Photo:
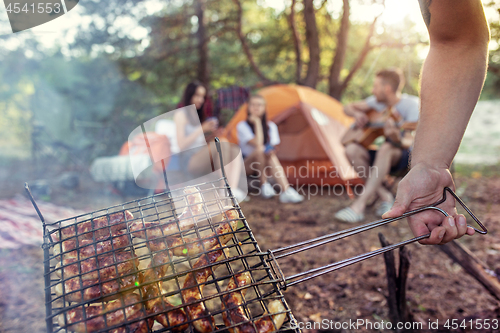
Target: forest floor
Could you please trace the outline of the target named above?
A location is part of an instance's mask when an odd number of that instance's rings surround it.
[[[407,303],[415,322],[422,323],[422,332],[497,332],[499,329],[477,330],[477,326],[471,329],[470,319],[500,320],[500,302],[488,293],[486,289],[454,263],[436,246],[427,246],[412,244],[407,247],[411,253],[411,263],[407,284]],[[376,325],[389,319],[387,300],[388,291],[384,260],[379,256],[288,288],[283,294],[298,322],[306,328],[314,322],[330,321],[341,324],[362,319]],[[241,206],[258,243],[263,250],[274,249],[351,227],[333,220],[334,213],[350,203],[348,197],[324,194],[314,196],[300,204],[279,204],[277,197],[269,200],[253,197]],[[43,253],[40,247],[25,246],[18,249],[0,249],[0,332],[45,332],[45,315],[43,277]],[[457,175],[455,179],[465,201],[488,228],[489,234],[462,238],[460,242],[486,263],[494,271],[500,268],[500,177],[482,175],[475,173],[474,177]],[[413,237],[404,220],[338,241],[280,260],[280,266],[286,276],[379,248],[378,232],[383,233],[388,240],[393,243]],[[87,182],[82,182],[80,188],[68,193],[54,191],[51,195],[51,202],[80,209],[94,210],[119,202],[124,199],[109,192],[99,192]],[[323,331],[352,332],[391,332],[386,329],[371,329],[365,326],[354,329],[349,328],[336,330],[322,327]],[[468,328],[453,330],[443,327],[448,319],[467,323]],[[371,209],[366,215],[366,222],[377,220]],[[439,323],[439,329],[429,328],[429,323]],[[307,332],[321,331],[316,329],[305,330]]]

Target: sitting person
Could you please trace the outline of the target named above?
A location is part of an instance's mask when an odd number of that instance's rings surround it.
[[[267,121],[266,112],[266,103],[264,98],[259,95],[254,95],[249,98],[248,105],[248,115],[247,120],[237,123],[237,132],[238,140],[244,159],[247,175],[257,172],[261,182],[260,195],[265,198],[270,198],[276,195],[275,191],[271,185],[267,180],[269,176],[265,172],[270,169],[272,176],[282,189],[279,199],[281,203],[298,203],[303,201],[305,198],[292,188],[287,181],[284,171],[276,155],[274,146],[278,145],[280,141],[278,129],[275,123]]]
[[[402,123],[417,123],[419,115],[419,101],[418,97],[400,93],[404,85],[404,79],[399,70],[387,69],[378,72],[375,78],[372,91],[373,95],[362,101],[355,102],[344,107],[345,113],[356,120],[355,127],[362,128],[368,124],[367,112],[373,110],[380,112],[386,112],[387,117],[384,121],[383,126],[385,141],[377,150],[369,150],[354,141],[346,145],[346,154],[360,176],[366,178],[364,191],[350,206],[341,210],[335,214],[335,218],[341,221],[354,223],[364,220],[364,212],[368,201],[375,193],[382,201],[375,213],[380,217],[391,208],[394,202],[394,195],[382,185],[384,178],[391,172],[398,172],[407,170],[409,162],[409,152],[413,139],[412,131],[405,131],[401,130]],[[370,164],[375,173],[369,174]]]
[[[194,179],[208,174],[212,172],[212,163],[209,156],[214,157],[217,151],[214,144],[214,138],[219,131],[218,120],[214,117],[207,117],[206,112],[207,109],[206,100],[207,89],[199,82],[195,81],[188,84],[185,90],[180,106],[185,106],[194,105],[196,112],[176,112],[174,116],[174,121],[176,126],[177,142],[180,151],[180,164],[184,171],[188,174],[190,179]],[[236,158],[239,153],[239,148],[235,145],[231,145],[229,149],[222,149],[222,153],[225,164],[231,161],[235,161],[232,168],[226,168],[228,181],[237,200],[241,202],[245,199],[246,193],[237,187],[240,177],[240,172],[242,165]],[[213,162],[216,168],[220,164],[218,158],[214,158]]]

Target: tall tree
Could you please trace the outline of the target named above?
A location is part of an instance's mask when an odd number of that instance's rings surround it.
[[[319,77],[320,63],[320,53],[319,36],[317,27],[316,22],[316,15],[314,7],[313,0],[304,0],[304,12],[303,12],[306,29],[306,40],[308,45],[309,55],[309,59],[306,77],[304,79],[302,82],[303,85],[315,88],[318,82]]]
[[[206,34],[206,26],[204,13],[205,13],[206,4],[206,0],[195,0],[195,7],[196,15],[198,19],[198,28],[196,34],[198,41],[198,54],[199,58],[198,71],[198,80],[208,86],[210,82],[209,77],[209,63],[208,44],[208,40]]]
[[[350,5],[349,0],[343,0],[343,13],[341,18],[340,27],[337,36],[337,44],[332,62],[330,69],[329,82],[329,94],[335,98],[339,99],[343,90],[342,88],[343,84],[340,80],[340,74],[344,64],[347,51],[348,38],[348,34],[350,25]]]
[[[363,68],[364,61],[368,58],[371,50],[381,45],[387,46],[397,42],[390,34],[375,34],[375,21],[371,24],[350,22],[349,17],[352,10],[350,3],[355,0],[343,0],[344,9],[339,19],[334,19],[334,13],[328,5],[328,1],[292,0],[287,12],[276,11],[256,1],[228,0],[186,0],[172,1],[159,12],[147,15],[136,10],[143,3],[138,0],[108,0],[115,4],[121,1],[123,5],[115,12],[109,12],[92,2],[81,4],[89,15],[103,17],[104,26],[93,25],[82,28],[73,46],[77,48],[83,45],[87,51],[106,50],[111,44],[115,51],[104,55],[114,57],[121,64],[121,68],[127,77],[142,84],[158,94],[160,101],[170,105],[177,101],[186,82],[197,78],[217,88],[234,84],[252,86],[260,83],[265,85],[277,82],[286,83],[293,82],[320,89],[339,99],[344,95],[359,69]],[[113,26],[116,20],[127,15],[139,25],[151,31],[143,40],[135,38]],[[368,3],[380,3],[384,0],[364,0]]]
[[[263,83],[267,85],[273,83],[270,79],[267,78],[259,68],[248,45],[246,36],[243,32],[243,9],[241,4],[239,0],[233,0],[237,8],[237,16],[236,33],[241,43],[244,52],[252,68],[257,75],[263,82]]]
[[[295,10],[296,0],[292,0],[292,3],[290,9],[290,14],[288,19],[289,23],[294,44],[295,55],[296,61],[296,65],[295,80],[297,83],[301,83],[302,63],[302,46],[299,34],[297,29],[295,17]]]

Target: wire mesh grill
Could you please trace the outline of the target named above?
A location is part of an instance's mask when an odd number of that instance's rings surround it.
[[[232,196],[224,177],[215,181],[151,196],[53,223],[44,223],[44,243],[47,332],[129,332],[236,331],[270,332],[275,331],[299,331],[290,324],[293,316],[279,288],[281,280],[274,267],[267,263],[267,253],[261,251],[239,206]]]
[[[187,331],[210,332],[216,331],[249,332],[299,331],[294,318],[281,292],[290,286],[330,272],[425,238],[431,234],[420,236],[386,247],[287,277],[284,276],[276,260],[428,210],[435,210],[448,217],[448,212],[436,207],[446,201],[447,192],[466,210],[481,229],[473,229],[480,234],[487,234],[487,229],[458,196],[448,187],[443,188],[443,198],[436,203],[407,212],[398,217],[384,219],[266,252],[261,251],[239,206],[232,194],[222,166],[222,178],[177,190],[147,197],[54,223],[46,223],[32,198],[33,203],[43,223],[44,235],[44,267],[47,332],[110,332],[114,333],[177,332]],[[217,148],[223,167],[220,144]]]

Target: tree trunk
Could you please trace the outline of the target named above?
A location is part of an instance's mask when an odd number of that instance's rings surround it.
[[[377,16],[372,23],[367,37],[363,48],[357,60],[351,69],[346,77],[343,82],[339,83],[337,87],[334,91],[330,90],[330,95],[336,99],[340,100],[342,95],[347,87],[350,81],[354,75],[361,67],[364,62],[367,55],[373,48],[370,43],[370,40],[373,35],[374,30],[376,22],[378,18]]]
[[[315,12],[313,2],[313,0],[304,0],[304,17],[306,29],[306,39],[308,44],[309,52],[309,61],[306,78],[302,81],[303,85],[315,88],[317,84],[319,78],[320,60],[320,54],[319,37],[316,22]]]
[[[237,7],[237,15],[238,15],[236,32],[239,39],[242,45],[243,50],[252,68],[257,75],[263,82],[264,85],[268,85],[274,83],[274,82],[268,79],[261,71],[258,67],[254,59],[247,42],[246,37],[243,33],[242,24],[243,9],[239,0],[233,0],[233,1]]]
[[[199,56],[198,73],[198,80],[207,86],[209,83],[209,73],[208,62],[209,64],[208,55],[208,41],[206,37],[206,30],[204,17],[205,7],[205,0],[196,0],[195,4],[196,8],[196,15],[198,19],[198,29],[196,35],[198,42],[198,52]]]
[[[344,65],[347,49],[348,34],[350,26],[349,16],[350,14],[350,7],[349,0],[343,0],[343,14],[341,20],[340,28],[337,37],[337,44],[331,67],[330,66],[329,89],[329,94],[335,98],[339,99],[342,93],[342,83],[340,80],[340,74],[342,69]]]
[[[297,84],[301,83],[302,60],[301,54],[302,52],[301,44],[298,32],[296,27],[295,20],[295,8],[296,0],[292,0],[290,16],[289,17],[289,22],[292,33],[293,38],[296,57],[296,69],[295,80]]]

